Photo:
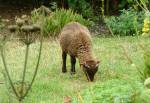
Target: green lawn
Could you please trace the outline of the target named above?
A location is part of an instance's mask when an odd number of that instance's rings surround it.
[[[123,47],[125,48],[127,53],[132,59],[136,66],[144,68],[143,59],[143,51],[139,45],[140,44],[144,45],[149,46],[150,42],[149,38],[128,37],[112,38],[103,38],[93,37],[93,50],[97,58],[101,61],[98,72],[95,77],[95,81],[92,83],[87,82],[85,76],[79,67],[78,61],[76,67],[76,74],[73,78],[69,73],[70,69],[70,60],[69,62],[70,57],[68,55],[67,66],[69,71],[65,74],[61,74],[61,50],[58,41],[51,41],[45,40],[43,44],[42,56],[39,69],[38,74],[34,83],[31,91],[25,100],[25,103],[63,103],[63,98],[68,96],[71,97],[74,102],[72,103],[82,103],[82,98],[84,103],[92,103],[89,101],[84,102],[85,91],[97,85],[104,85],[108,88],[112,88],[112,85],[107,85],[107,82],[111,83],[111,80],[118,81],[116,80],[123,81],[124,86],[131,82],[134,83],[140,83],[140,80],[138,76],[138,73],[135,67],[129,63],[126,57],[122,48]],[[24,59],[25,46],[19,42],[8,42],[6,46],[6,57],[8,64],[8,66],[12,79],[18,81],[22,74]],[[36,43],[32,44],[29,56],[28,68],[27,72],[27,76],[26,80],[29,81],[34,70],[37,59],[39,44],[37,41]],[[0,73],[0,103],[8,103],[10,97],[11,103],[18,103],[13,99],[11,98],[12,96],[7,97],[10,91],[6,91],[8,86],[5,82],[2,73]],[[2,72],[3,66],[1,59],[0,58],[0,69]],[[118,84],[114,86],[119,86],[119,82],[117,82]],[[81,98],[78,100],[79,96]],[[100,101],[96,103],[101,103]],[[103,90],[99,92],[103,92]]]

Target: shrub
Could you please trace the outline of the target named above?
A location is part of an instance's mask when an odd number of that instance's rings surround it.
[[[92,19],[93,17],[94,16],[92,7],[90,6],[90,2],[89,4],[86,0],[68,0],[69,7],[75,11],[76,11],[81,14],[84,15],[82,16],[88,18]]]
[[[126,36],[133,35],[141,33],[142,29],[143,22],[144,16],[143,17],[144,13],[143,11],[139,12],[135,11],[135,10],[131,8],[127,10],[122,10],[121,13],[121,15],[117,17],[111,16],[113,17],[107,18],[106,17],[106,22],[110,27],[115,35],[119,35]]]
[[[44,26],[44,32],[45,36],[57,36],[62,28],[64,27],[64,25],[72,21],[75,21],[80,23],[86,26],[90,26],[91,24],[91,22],[90,21],[83,18],[82,15],[80,15],[74,12],[70,9],[69,10],[61,9],[55,9],[57,10],[53,12],[52,11],[50,15],[45,17],[46,21],[45,19]],[[37,17],[41,17],[39,16],[43,14],[39,13],[34,13],[33,15],[32,13],[32,18],[34,22],[39,22],[40,19]]]

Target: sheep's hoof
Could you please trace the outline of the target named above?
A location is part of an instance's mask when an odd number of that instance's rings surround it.
[[[76,72],[71,72],[71,75],[74,75],[75,73]]]
[[[62,73],[66,73],[68,71],[62,71]]]
[[[66,70],[62,70],[62,73],[66,73],[68,71]]]

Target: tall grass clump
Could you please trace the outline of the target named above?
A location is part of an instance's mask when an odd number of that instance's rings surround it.
[[[73,21],[78,22],[86,26],[90,26],[91,24],[91,22],[90,21],[83,18],[82,15],[80,15],[74,12],[70,9],[66,10],[67,9],[57,9],[53,12],[49,13],[49,15],[45,16],[44,29],[44,36],[58,36],[58,35],[60,31],[64,26],[65,25],[68,23]],[[39,22],[38,16],[43,15],[40,13],[34,13],[33,11],[32,16],[32,18],[34,22]]]
[[[150,50],[145,50],[144,57],[144,61],[145,65],[144,70],[144,79],[149,78],[150,76]]]
[[[144,67],[139,67],[141,68],[137,67],[138,73],[139,71],[139,76],[142,82],[144,83],[144,81],[148,78],[150,78],[150,52],[149,48],[142,47],[144,50],[143,56],[144,62]]]

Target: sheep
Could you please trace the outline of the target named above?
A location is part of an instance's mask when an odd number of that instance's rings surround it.
[[[63,60],[62,67],[62,72],[65,73],[67,72],[66,66],[66,62],[67,54],[69,54],[71,58],[71,74],[74,74],[75,72],[76,57],[77,58],[78,58],[80,64],[80,68],[82,68],[86,76],[88,81],[92,81],[94,80],[94,76],[98,69],[99,63],[99,62],[94,56],[92,52],[92,42],[90,33],[88,29],[84,26],[77,22],[71,22],[67,24],[66,24],[62,30],[59,36],[59,40],[62,51],[62,62]]]

